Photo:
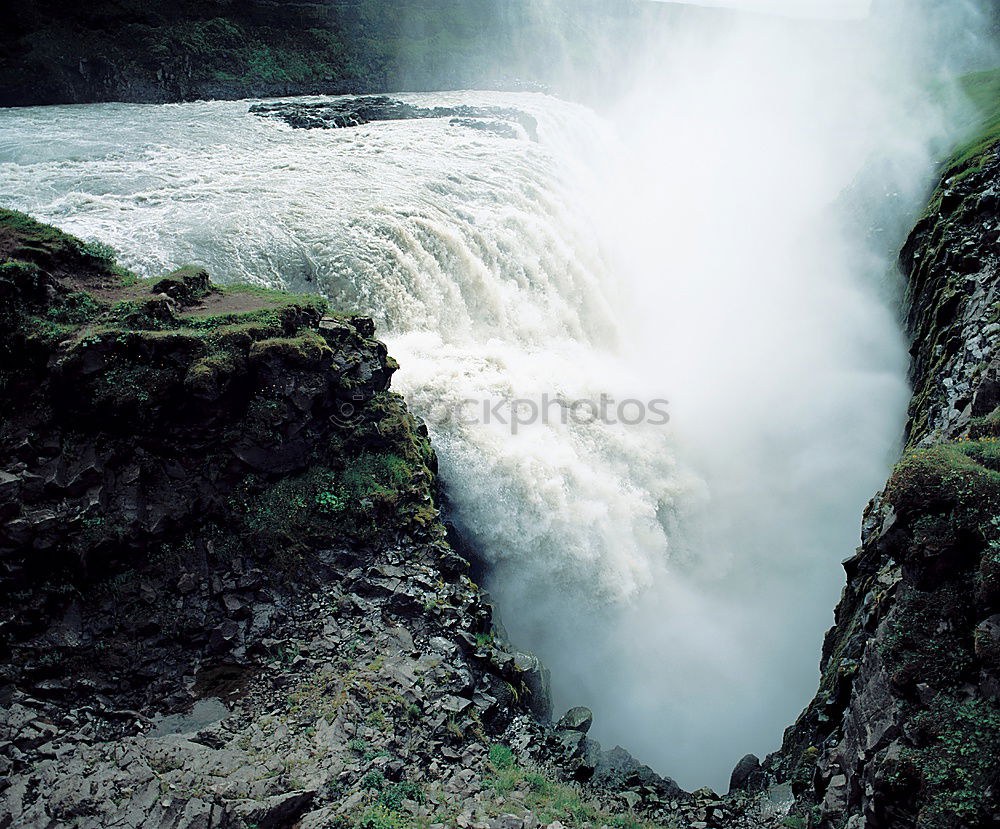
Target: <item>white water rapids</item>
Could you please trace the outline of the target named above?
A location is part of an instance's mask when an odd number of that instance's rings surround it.
[[[725,41],[681,72],[681,56],[664,60],[655,86],[619,103],[612,119],[546,95],[473,92],[400,96],[424,104],[494,104],[521,108],[539,118],[539,142],[505,138],[434,120],[374,124],[354,129],[298,131],[247,114],[247,102],[58,107],[0,111],[0,202],[121,250],[123,264],[149,276],[188,262],[203,263],[219,281],[240,280],[326,293],[336,308],[370,313],[402,367],[394,382],[416,412],[428,415],[456,525],[491,568],[488,582],[513,641],[536,651],[551,668],[557,709],[583,703],[596,711],[594,737],[626,748],[683,785],[725,787],[729,769],[744,752],[767,753],[815,690],[819,644],[843,580],[838,562],[855,550],[862,507],[888,473],[907,398],[905,349],[892,308],[891,241],[870,240],[871,224],[920,203],[936,120],[894,104],[883,75],[842,44],[788,42],[775,33],[765,42]],[[670,400],[670,425],[549,422],[512,430],[499,422],[442,421],[439,413],[466,400],[538,399],[544,394],[574,399]],[[858,203],[876,206],[855,222]]]

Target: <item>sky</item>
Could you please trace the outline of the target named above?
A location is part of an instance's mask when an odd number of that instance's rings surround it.
[[[866,16],[872,0],[664,0],[668,2],[684,2],[707,6],[720,6],[800,17],[813,17],[856,18]]]

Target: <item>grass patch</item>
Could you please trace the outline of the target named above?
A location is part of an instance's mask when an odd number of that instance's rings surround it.
[[[971,136],[961,143],[946,162],[946,178],[967,171],[975,170],[982,165],[974,163],[980,159],[1000,141],[1000,67],[966,75],[960,79],[960,88],[974,107],[974,121],[968,125],[968,131]]]
[[[629,814],[615,814],[584,798],[581,791],[577,786],[553,780],[537,769],[520,765],[509,748],[499,743],[490,746],[488,756],[490,772],[483,780],[484,786],[502,799],[515,790],[525,791],[523,805],[537,816],[542,823],[550,823],[557,820],[570,825],[589,823],[598,826],[609,826],[624,829],[654,829],[655,825],[638,819]]]
[[[251,482],[244,494],[234,496],[233,505],[242,515],[246,531],[271,546],[297,547],[332,536],[348,536],[360,541],[372,540],[380,531],[386,518],[393,516],[403,504],[414,479],[414,468],[396,454],[364,452],[356,456],[345,458],[341,468],[316,466],[297,476],[285,478],[260,491],[257,483]]]
[[[897,466],[888,484],[886,492],[887,499],[898,512],[905,515],[951,514],[959,524],[968,527],[981,525],[1000,511],[1000,473],[991,467],[1000,457],[995,443],[987,440],[944,444],[908,452]]]
[[[919,789],[923,803],[916,822],[919,829],[978,829],[993,826],[991,813],[995,802],[993,793],[1000,782],[1000,756],[995,749],[1000,743],[1000,708],[993,699],[962,700],[943,694],[937,696],[929,708],[914,715],[912,725],[916,746],[904,751],[892,774],[892,782],[898,786]]]

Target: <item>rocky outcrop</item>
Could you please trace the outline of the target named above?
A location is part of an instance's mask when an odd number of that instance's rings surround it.
[[[451,124],[495,133],[505,137],[516,137],[519,133],[513,125],[518,125],[531,140],[538,141],[536,118],[514,108],[461,106],[447,107],[422,107],[384,96],[373,96],[346,99],[325,103],[278,102],[251,105],[249,112],[258,116],[278,119],[297,129],[331,129],[358,126],[377,121],[448,118]]]
[[[451,549],[438,515],[434,456],[423,428],[388,389],[395,366],[367,318],[332,314],[320,297],[294,296],[250,286],[217,286],[195,266],[143,281],[114,264],[113,254],[10,211],[0,211],[0,642],[0,826],[345,827],[609,825],[636,813],[670,822],[734,812],[709,792],[689,796],[617,747],[607,752],[586,736],[591,714],[575,708],[553,727],[547,673],[534,656],[514,649],[494,626],[488,598],[468,577],[468,563]]]
[[[821,828],[991,827],[1000,824],[1000,696],[1000,665],[995,658],[1000,566],[1000,409],[1000,321],[996,312],[1000,256],[997,221],[1000,156],[995,137],[963,155],[951,166],[901,254],[901,264],[908,278],[907,321],[912,341],[914,394],[908,427],[909,446],[887,485],[866,511],[860,550],[844,564],[849,579],[824,645],[820,692],[785,737],[782,751],[768,759],[769,771],[792,782],[804,821]]]

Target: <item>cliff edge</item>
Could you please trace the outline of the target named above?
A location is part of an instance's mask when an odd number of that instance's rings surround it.
[[[0,213],[0,827],[367,827],[468,826],[526,828],[559,822],[643,826],[647,819],[706,814],[714,794],[689,795],[618,748],[606,751],[588,737],[590,712],[577,708],[553,724],[545,670],[532,655],[514,650],[494,624],[489,598],[468,578],[468,563],[452,550],[439,515],[435,458],[424,429],[389,388],[395,365],[366,317],[331,313],[323,299],[237,285],[218,286],[196,265],[146,281],[115,265],[113,252],[11,211]]]

